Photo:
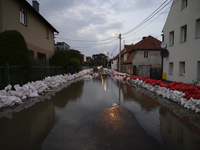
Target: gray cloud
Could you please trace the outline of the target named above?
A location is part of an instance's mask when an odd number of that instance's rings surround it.
[[[59,35],[57,37],[60,37],[68,39],[83,40],[100,40],[108,38],[112,38],[111,35],[113,33],[128,32],[134,25],[134,23],[139,24],[139,19],[147,17],[151,13],[160,5],[166,0],[122,0],[124,1],[118,0],[37,0],[40,4],[40,13],[59,31]],[[78,49],[84,54],[92,56],[93,53],[98,53],[108,51],[112,52],[116,39],[113,43],[108,45],[81,49]],[[67,43],[72,47],[84,47],[101,44],[102,43],[93,43],[73,42],[68,40],[56,39],[56,41],[63,41]],[[147,35],[152,33],[159,34],[154,30],[150,31],[152,32],[146,31]],[[141,38],[143,34],[138,37],[134,33],[134,40]],[[164,22],[165,22],[165,18],[158,20]],[[26,0],[31,4],[33,0]],[[164,26],[160,27],[160,33],[163,27]],[[130,37],[130,42],[133,38],[133,37]],[[158,27],[154,28],[158,30]]]

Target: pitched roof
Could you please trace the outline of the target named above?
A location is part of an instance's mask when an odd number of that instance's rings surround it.
[[[163,49],[161,47],[161,41],[149,35],[148,37],[143,37],[143,39],[134,45],[134,44],[129,45],[125,45],[125,46],[124,50],[121,51],[121,61],[124,57],[123,56],[123,54],[124,53],[125,49],[127,53],[131,53],[130,54],[128,58],[127,61],[123,62],[122,60],[121,63],[127,64],[132,62],[132,60],[135,55],[137,50],[159,50]],[[119,58],[119,54],[117,54],[112,60],[112,61],[117,59]]]
[[[155,49],[161,50],[162,49],[161,46],[161,41],[160,41],[157,39],[149,35],[148,37],[144,37],[142,40],[135,44],[135,50],[147,49],[151,50],[152,49],[156,50]]]
[[[32,11],[41,19],[51,27],[54,31],[54,32],[59,33],[46,19],[38,12],[29,4],[30,3],[25,0],[22,0],[23,3]]]
[[[131,52],[133,49],[134,51],[135,45],[133,44],[129,45],[125,45],[125,48],[123,48],[127,51],[125,52]]]
[[[119,58],[119,53],[112,59],[111,60],[111,61],[115,60]],[[123,55],[124,49],[123,51],[122,49],[121,54],[121,58]]]
[[[136,53],[136,51],[132,51],[134,52],[131,52],[127,60],[127,61],[124,62],[125,64],[132,63],[132,60]]]

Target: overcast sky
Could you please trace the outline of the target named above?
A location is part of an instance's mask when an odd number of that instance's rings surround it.
[[[113,57],[119,53],[119,43],[118,36],[121,32],[122,36],[121,48],[122,50],[124,46],[124,40],[126,45],[134,44],[141,40],[143,36],[147,36],[150,35],[160,40],[162,39],[161,36],[163,27],[167,18],[171,4],[170,0],[37,0],[40,5],[39,11],[42,16],[59,31],[59,35],[56,35],[55,42],[66,42],[70,47],[79,51],[86,56],[92,56],[93,54],[106,53]],[[148,17],[150,16],[145,24],[135,30],[134,28],[136,27]],[[155,15],[149,16],[160,7],[159,12]],[[32,0],[27,0],[31,4],[32,6]],[[113,32],[117,35],[112,36]]]

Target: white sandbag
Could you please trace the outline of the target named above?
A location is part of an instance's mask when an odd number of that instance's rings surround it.
[[[30,97],[39,97],[38,93],[33,92],[35,93],[31,93],[27,96]]]

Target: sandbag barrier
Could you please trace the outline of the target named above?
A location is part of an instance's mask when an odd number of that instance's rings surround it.
[[[125,82],[130,85],[135,86],[141,87],[146,89],[157,94],[157,95],[161,95],[164,98],[166,98],[175,102],[176,102],[185,108],[193,110],[196,113],[200,112],[200,86],[187,85],[182,82],[178,82],[174,81],[173,82],[169,84],[165,84],[163,81],[159,80],[155,80],[151,79],[148,77],[141,77],[125,74],[127,73],[122,73],[115,71],[111,69],[106,69],[104,70],[114,78],[119,80]]]
[[[45,79],[33,82],[28,82],[28,83],[21,86],[18,84],[14,85],[14,89],[16,90],[12,90],[12,86],[10,85],[6,86],[4,90],[0,90],[0,109],[4,107],[13,106],[18,104],[22,104],[24,99],[28,98],[32,98],[39,97],[39,95],[45,94],[53,89],[59,88],[61,86],[66,84],[70,81],[71,82],[69,83],[77,81],[75,80],[79,78],[86,80],[89,80],[93,78],[98,76],[97,72],[92,74],[92,70],[91,69],[87,69],[82,71],[81,71],[72,75],[70,73],[65,75],[58,75],[50,77],[51,76],[45,77]]]

